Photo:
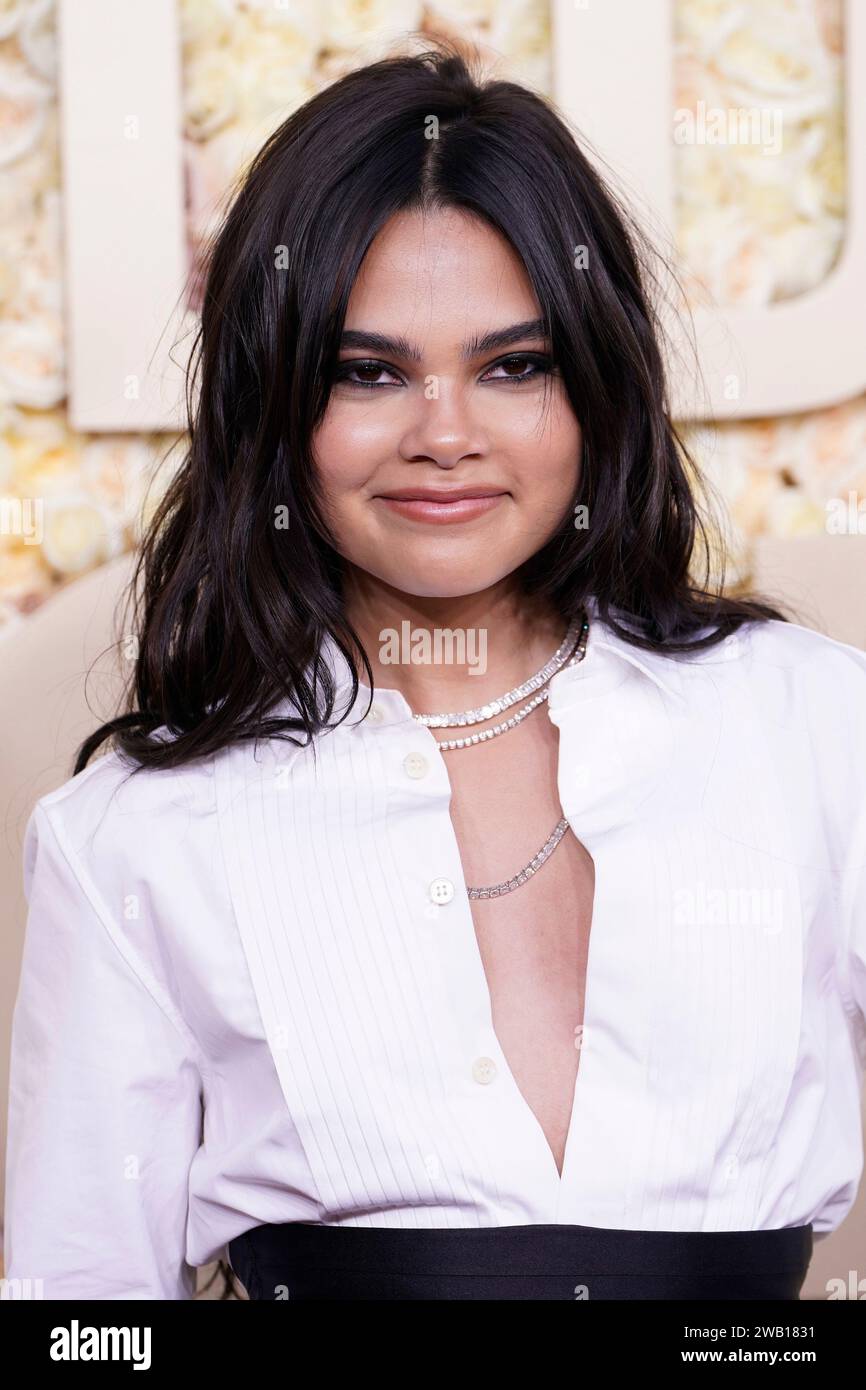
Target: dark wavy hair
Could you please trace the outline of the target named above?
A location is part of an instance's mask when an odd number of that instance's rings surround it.
[[[570,509],[556,533],[521,569],[525,593],[545,597],[568,621],[594,593],[601,618],[634,646],[672,653],[713,645],[744,623],[786,616],[761,598],[724,594],[721,533],[700,515],[697,490],[709,491],[670,419],[661,348],[662,325],[645,287],[662,259],[588,158],[551,102],[515,82],[482,78],[478,56],[449,41],[431,41],[423,53],[385,58],[347,74],[305,103],[274,131],[251,163],[208,250],[202,308],[187,381],[188,446],[143,538],[130,587],[138,649],[124,713],[100,726],[77,751],[76,773],[107,738],[141,770],[175,767],[240,740],[277,737],[307,744],[332,721],[336,693],[319,645],[329,633],[351,667],[353,699],[358,694],[357,656],[372,690],[373,671],[342,606],[343,562],[326,523],[310,439],[328,404],[349,294],[371,241],[397,211],[460,208],[483,220],[509,241],[525,267],[583,438],[583,464],[573,503],[587,505],[591,525],[577,531]],[[289,698],[295,709],[284,717],[268,716],[273,705]],[[274,526],[276,509],[286,507],[290,529]],[[586,269],[575,266],[576,247],[586,247]],[[171,739],[150,737],[164,725]]]

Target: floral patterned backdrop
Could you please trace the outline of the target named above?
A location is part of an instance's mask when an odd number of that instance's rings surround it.
[[[0,631],[24,620],[58,586],[134,546],[166,480],[167,465],[152,475],[173,441],[169,435],[91,435],[71,431],[66,424],[60,173],[54,0],[0,0],[0,507],[39,497],[43,503],[42,543],[28,544],[20,529],[0,524]],[[671,96],[676,108],[771,106],[784,111],[786,141],[779,157],[764,159],[754,145],[678,144],[677,238],[690,300],[709,294],[722,303],[764,303],[800,294],[821,281],[837,257],[845,229],[842,0],[676,0],[676,90]],[[322,84],[389,49],[406,30],[464,37],[489,49],[500,73],[550,91],[550,21],[545,0],[201,0],[178,0],[182,28],[187,209],[191,266],[216,221],[228,191],[269,131]],[[826,530],[826,500],[866,489],[866,400],[859,398],[830,410],[686,430],[699,463],[729,505],[734,578],[748,579],[750,539],[763,532],[785,535]]]

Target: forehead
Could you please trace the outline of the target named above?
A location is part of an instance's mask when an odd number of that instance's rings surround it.
[[[369,248],[350,295],[345,327],[418,333],[422,330],[475,328],[489,329],[536,316],[540,310],[523,263],[505,238],[486,222],[459,209],[449,208],[435,211],[397,213],[386,223]]]

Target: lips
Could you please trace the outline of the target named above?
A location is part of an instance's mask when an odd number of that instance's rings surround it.
[[[431,524],[449,524],[471,520],[484,515],[499,506],[507,495],[504,490],[472,486],[459,489],[402,489],[389,494],[380,495],[375,499],[389,511],[405,519]]]
[[[379,495],[386,500],[413,500],[445,503],[473,498],[503,495],[505,491],[499,487],[467,486],[460,488],[412,488],[398,489],[388,493]]]

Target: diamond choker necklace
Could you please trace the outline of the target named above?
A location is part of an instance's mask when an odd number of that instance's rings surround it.
[[[494,736],[517,723],[548,696],[548,691],[535,695],[539,688],[544,685],[561,669],[584,658],[588,633],[588,620],[585,610],[570,623],[565,637],[557,650],[544,666],[524,683],[480,707],[461,712],[437,714],[414,714],[413,719],[427,728],[461,727],[485,721],[504,711],[528,695],[535,696],[524,708],[502,724],[463,739],[442,742],[438,745],[444,750],[475,743]]]

